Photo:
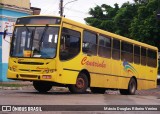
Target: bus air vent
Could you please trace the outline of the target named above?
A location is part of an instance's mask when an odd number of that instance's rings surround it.
[[[38,75],[31,75],[21,74],[20,76],[23,78],[38,78]]]
[[[29,72],[41,72],[41,70],[36,70],[24,69],[20,69],[18,70]]]
[[[19,64],[23,64],[36,65],[43,65],[45,63],[39,62],[18,62]]]

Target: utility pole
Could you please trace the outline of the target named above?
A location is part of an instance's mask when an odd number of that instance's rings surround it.
[[[63,0],[60,0],[59,8],[59,12],[60,16],[63,16]]]
[[[79,0],[73,0],[69,2],[67,2],[63,7],[63,0],[60,0],[59,7],[59,12],[60,16],[65,16],[63,15],[64,11],[64,7],[68,4]]]

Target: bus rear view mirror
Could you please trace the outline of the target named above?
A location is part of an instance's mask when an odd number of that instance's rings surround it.
[[[7,29],[3,31],[5,32],[4,33],[3,38],[6,42],[11,43],[5,39],[7,34],[8,29]]]
[[[4,39],[5,40],[7,33],[8,29],[4,30],[3,40]]]

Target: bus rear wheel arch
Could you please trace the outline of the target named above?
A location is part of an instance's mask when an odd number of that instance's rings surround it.
[[[132,77],[130,80],[128,85],[128,89],[120,89],[120,93],[123,95],[135,95],[137,88],[137,82],[135,77]]]
[[[76,83],[77,84],[74,84],[68,85],[68,87],[70,91],[70,92],[75,93],[85,93],[88,87],[89,83],[87,76],[85,73],[81,72],[81,74],[80,72],[77,78]]]
[[[33,85],[36,90],[41,93],[45,93],[49,91],[52,87],[52,84],[50,82],[40,81],[33,81]]]

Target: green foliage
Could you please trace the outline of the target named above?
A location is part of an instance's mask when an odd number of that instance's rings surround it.
[[[117,3],[112,7],[108,5],[104,4],[100,6],[96,6],[95,8],[91,8],[89,12],[89,14],[92,16],[90,17],[85,18],[86,23],[92,26],[105,30],[121,35],[127,37],[146,43],[151,44],[149,45],[157,46],[160,50],[160,20],[157,19],[157,11],[160,10],[160,0],[133,0],[136,2],[132,4],[128,2],[124,3],[120,8]]]
[[[110,6],[104,4],[101,6],[96,6],[95,8],[91,8],[89,12],[89,14],[93,17],[89,17],[85,18],[85,20],[87,23],[88,24],[95,27],[106,30],[112,32],[114,31],[114,25],[113,27],[114,22],[114,18],[117,13],[117,12],[119,9],[118,3],[117,5],[116,3],[114,8]]]

